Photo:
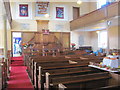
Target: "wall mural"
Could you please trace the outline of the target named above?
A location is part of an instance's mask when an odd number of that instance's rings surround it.
[[[19,16],[22,17],[28,17],[28,4],[19,4]]]
[[[13,54],[20,54],[21,55],[22,54],[21,43],[22,38],[20,37],[14,37],[13,40]]]
[[[43,15],[48,14],[49,10],[48,6],[49,8],[49,2],[36,2],[36,16],[45,16]]]
[[[64,7],[56,7],[56,18],[64,19]]]

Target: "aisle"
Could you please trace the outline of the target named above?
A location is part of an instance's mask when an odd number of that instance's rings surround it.
[[[16,59],[13,63],[12,61],[11,67],[10,76],[8,83],[8,85],[7,90],[18,90],[16,89],[23,90],[27,90],[25,89],[30,90],[34,90],[29,78],[27,73],[26,70],[26,66],[23,65],[23,60],[20,60],[23,58],[20,57],[18,58],[13,58]]]

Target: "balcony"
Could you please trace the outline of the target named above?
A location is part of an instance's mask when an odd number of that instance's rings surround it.
[[[71,31],[81,28],[85,26],[89,26],[89,25],[93,24],[102,20],[106,20],[113,17],[118,16],[118,5],[120,2],[116,2],[114,3],[113,3],[105,7],[101,8],[89,13],[82,16],[76,19],[71,21],[70,24]]]

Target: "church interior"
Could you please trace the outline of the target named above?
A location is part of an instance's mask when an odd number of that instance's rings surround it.
[[[25,90],[23,89],[34,90],[71,90],[75,89],[82,90],[107,90],[111,89],[120,90],[120,39],[120,9],[120,0],[0,0],[0,90],[11,90],[18,89]]]

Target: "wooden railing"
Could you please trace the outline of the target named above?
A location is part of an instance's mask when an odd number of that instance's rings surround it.
[[[120,1],[118,2],[116,2],[104,7],[89,13],[82,16],[76,19],[71,21],[70,24],[71,31],[72,30],[74,30],[79,28],[82,27],[95,23],[99,21],[108,19],[113,17],[118,16],[118,5],[120,2]]]

